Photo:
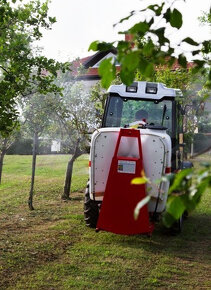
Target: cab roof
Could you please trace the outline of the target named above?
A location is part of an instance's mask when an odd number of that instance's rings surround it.
[[[178,97],[176,96],[182,97],[182,91],[178,89],[168,88],[162,83],[143,82],[139,81],[140,82],[134,82],[131,86],[127,86],[123,84],[119,85],[113,85],[109,87],[108,92],[111,93],[115,93],[123,97],[139,98],[148,99],[161,99],[164,97],[168,97],[173,98]]]

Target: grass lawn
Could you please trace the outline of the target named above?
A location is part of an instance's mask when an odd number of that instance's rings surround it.
[[[36,210],[29,212],[27,205],[27,201],[30,183],[31,156],[6,156],[4,165],[2,183],[0,187],[0,289],[156,289],[211,289],[211,265],[210,261],[211,221],[210,195],[205,195],[199,207],[185,222],[183,232],[179,235],[174,236],[165,231],[161,225],[157,225],[151,238],[139,235],[133,236],[124,236],[103,232],[97,233],[93,230],[86,227],[83,218],[83,192],[88,176],[88,156],[84,155],[79,158],[74,168],[71,202],[64,202],[59,199],[62,192],[67,161],[69,157],[65,155],[51,155],[49,156],[38,156],[35,186],[34,206]],[[200,160],[194,162],[196,167]],[[207,156],[199,158],[207,160]]]

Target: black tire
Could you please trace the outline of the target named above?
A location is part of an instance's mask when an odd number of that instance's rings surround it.
[[[180,233],[182,232],[183,223],[184,219],[183,215],[182,215],[177,222],[177,232]]]
[[[172,233],[177,234],[181,233],[182,231],[183,224],[184,218],[183,214],[172,226],[171,229]]]
[[[99,214],[99,210],[98,203],[90,199],[89,187],[89,183],[88,181],[87,186],[85,192],[84,209],[84,217],[86,225],[91,228],[96,228],[98,218]]]
[[[189,214],[187,210],[185,210],[183,214],[183,218],[186,219],[188,218]]]

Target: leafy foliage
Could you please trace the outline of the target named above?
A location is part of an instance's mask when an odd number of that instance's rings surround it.
[[[183,215],[185,211],[190,212],[196,208],[200,201],[202,196],[207,190],[211,190],[211,163],[203,163],[202,165],[204,168],[197,172],[192,168],[185,169],[176,174],[174,173],[164,176],[161,178],[160,182],[165,181],[163,182],[170,181],[171,185],[169,191],[169,196],[167,200],[166,209],[162,219],[163,223],[166,227],[170,227]],[[134,217],[136,220],[142,207],[150,201],[150,194],[143,199],[138,203],[134,211]],[[142,176],[138,178],[135,178],[132,180],[132,184],[144,184],[148,183],[153,184],[142,172]]]
[[[63,109],[57,116],[57,121],[59,121],[56,126],[60,135],[63,134],[63,139],[66,139],[69,148],[74,147],[78,139],[82,140],[81,141],[79,146],[83,152],[86,146],[87,140],[87,135],[90,128],[95,127],[94,104],[90,101],[89,94],[85,87],[84,87],[83,83],[66,80],[66,74],[61,75],[57,82],[63,89],[63,95],[60,103]]]
[[[181,68],[174,70],[162,66],[158,66],[153,76],[153,77],[146,79],[149,81],[164,83],[167,87],[180,89],[184,97],[177,100],[180,104],[181,114],[179,114],[179,122],[181,129],[184,133],[184,142],[186,145],[184,149],[186,155],[190,150],[191,143],[193,143],[194,135],[195,130],[197,129],[201,132],[209,132],[210,125],[209,127],[210,120],[209,115],[204,108],[204,105],[210,95],[209,89],[206,87],[206,83],[208,75],[208,69],[205,75],[195,74],[192,73],[192,69],[188,70]],[[140,73],[136,73],[136,80],[142,81],[146,80]]]
[[[199,16],[199,21],[203,24],[207,24],[211,25],[211,7],[209,12],[203,12],[203,14],[200,18]]]
[[[192,48],[191,53],[194,58],[194,66],[193,73],[197,73],[199,70],[204,75],[206,64],[210,64],[210,59],[207,57],[210,51],[210,42],[208,41],[198,42],[189,37],[184,38],[175,48],[167,36],[167,31],[169,26],[175,29],[180,29],[183,24],[183,18],[181,12],[172,6],[175,1],[169,2],[164,1],[160,4],[151,5],[139,11],[133,11],[126,17],[120,20],[119,23],[126,21],[138,13],[143,16],[149,11],[153,12],[152,16],[134,25],[126,32],[120,32],[120,34],[127,33],[133,35],[133,45],[125,41],[119,41],[115,43],[108,43],[95,41],[90,45],[89,49],[95,51],[109,49],[114,49],[116,44],[117,56],[116,62],[117,62],[121,65],[120,78],[124,84],[129,85],[132,83],[135,77],[135,73],[138,71],[144,79],[153,77],[157,66],[166,64],[164,66],[171,68],[172,64],[174,64],[176,60],[175,56],[178,48],[181,49],[183,44],[189,44]],[[108,88],[115,76],[115,61],[113,64],[111,60],[106,60],[106,63],[102,62],[99,69],[102,77],[102,83],[103,87]],[[182,68],[187,68],[187,59],[185,53],[180,53],[177,58],[178,62]],[[207,86],[211,87],[211,74],[208,74],[208,79]],[[163,27],[159,25],[161,18],[165,23]],[[204,54],[204,58],[202,59],[201,55],[202,51]]]
[[[95,86],[92,87],[90,94],[90,98],[91,102],[94,102],[95,110],[95,115],[97,127],[99,127],[100,126],[102,122],[103,116],[104,111],[107,97],[107,94],[104,89],[103,90],[101,86],[99,81]]]
[[[62,199],[68,200],[69,198],[71,185],[73,165],[76,159],[85,152],[87,151],[88,144],[89,138],[88,133],[90,128],[95,127],[94,104],[90,100],[89,95],[82,83],[77,83],[66,81],[66,74],[62,75],[58,81],[64,89],[63,94],[61,105],[63,109],[64,114],[58,116],[57,121],[57,125],[55,122],[54,130],[56,129],[58,135],[62,136],[67,146],[67,152],[69,153],[71,149],[75,151],[74,152],[69,161],[67,167],[64,189],[64,191],[62,195]]]
[[[121,65],[120,77],[122,82],[127,85],[131,84],[135,78],[143,80],[160,81],[171,87],[180,87],[186,94],[190,92],[190,83],[192,79],[187,71],[188,63],[185,53],[180,53],[176,60],[177,50],[182,48],[183,44],[188,44],[191,48],[194,65],[190,73],[197,74],[206,75],[206,87],[211,89],[211,77],[210,66],[208,74],[205,66],[210,65],[209,53],[211,52],[210,41],[204,41],[200,43],[189,37],[184,38],[177,46],[173,46],[171,41],[167,36],[168,27],[178,29],[182,28],[183,22],[183,17],[181,12],[172,5],[177,1],[164,1],[160,4],[151,5],[137,12],[146,19],[135,24],[126,32],[119,32],[123,34],[127,33],[133,35],[133,44],[126,41],[119,41],[115,43],[107,43],[94,42],[90,45],[90,49],[95,51],[109,49],[117,49],[117,55],[116,62]],[[203,193],[211,187],[210,164],[207,164],[205,169],[201,170],[191,186],[191,179],[194,173],[193,169],[189,169],[183,170],[175,175],[170,175],[164,179],[169,178],[174,180],[169,192],[169,198],[167,203],[166,212],[163,218],[164,224],[168,227],[181,217],[184,212],[193,210],[198,204]],[[100,73],[102,77],[102,85],[106,88],[108,88],[115,76],[115,63],[108,59],[105,66],[104,62],[100,68]],[[206,100],[208,96],[202,89],[200,93],[197,89],[197,94],[192,95],[192,104],[184,103],[184,113],[189,105],[188,114],[193,116],[198,115],[202,101]],[[137,205],[134,215],[137,217],[141,208],[150,200],[146,198]],[[177,61],[182,70],[173,74],[169,73],[172,66]],[[150,181],[143,176],[133,180],[133,184],[143,184]],[[128,16],[118,21],[121,23],[128,20],[136,14],[136,11],[132,11]],[[201,21],[205,23],[210,23],[210,13],[205,15]],[[143,16],[150,10],[154,14],[148,18]],[[165,69],[160,73],[156,71],[161,67]],[[190,125],[193,127],[194,121]],[[161,21],[164,25],[160,26]],[[192,86],[191,91],[195,90]]]
[[[8,150],[15,140],[16,134],[17,133],[14,129],[10,134],[7,135],[7,137],[3,136],[0,133],[0,183],[1,185],[2,175],[4,161],[4,157]]]
[[[167,201],[166,211],[163,217],[163,222],[165,226],[169,227],[177,220],[178,220],[185,211],[190,212],[196,208],[200,201],[203,194],[207,190],[211,190],[211,163],[205,163],[201,165],[205,167],[198,172],[194,172],[194,169],[191,168],[183,170],[177,174],[174,174],[173,178],[173,182],[170,188],[169,193],[169,197]]]
[[[94,103],[95,115],[95,121],[97,128],[101,126],[106,103],[107,96],[107,92],[106,91],[102,86],[100,80],[99,82],[98,82],[91,88],[90,95],[90,101]],[[112,81],[112,84],[117,85],[121,84],[121,80],[120,79],[119,74],[117,74],[115,80]]]
[[[48,130],[51,123],[55,118],[56,114],[58,113],[60,109],[60,105],[61,97],[60,98],[57,96],[53,94],[42,95],[38,93],[35,93],[29,97],[25,97],[24,102],[22,102],[22,113],[24,118],[23,127],[28,136],[32,137],[35,133],[37,133],[39,137],[40,136]]]
[[[111,62],[112,58],[110,58],[102,61],[99,68],[99,73],[102,79],[101,80],[102,85],[104,88],[109,81],[110,84],[115,77],[116,69],[116,68],[117,67],[113,66]]]
[[[29,135],[33,136],[33,151],[32,166],[31,187],[29,195],[28,204],[30,210],[34,210],[33,204],[34,186],[36,166],[36,158],[38,153],[39,143],[39,138],[50,125],[52,121],[53,116],[57,113],[60,107],[58,104],[58,99],[55,94],[51,94],[43,95],[36,93],[29,97],[24,99],[23,106],[24,126]]]
[[[36,92],[43,94],[50,92],[57,92],[62,91],[53,82],[59,70],[66,70],[69,64],[62,64],[46,57],[33,54],[32,44],[42,37],[41,29],[51,29],[52,24],[57,20],[48,16],[48,1],[44,1],[37,0],[29,2],[25,4],[20,0],[9,1],[1,0],[0,17],[0,90],[1,94],[0,99],[0,131],[6,134],[13,130],[18,117],[17,102],[17,96],[24,96]]]

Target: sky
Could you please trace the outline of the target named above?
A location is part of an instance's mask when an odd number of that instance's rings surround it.
[[[129,28],[136,22],[141,21],[140,14],[129,21],[118,25],[114,29],[113,24],[117,23],[122,18],[129,15],[130,11],[143,9],[152,2],[156,1],[144,0],[73,0],[51,0],[49,7],[49,16],[56,16],[57,22],[53,26],[51,31],[44,31],[42,40],[37,44],[44,48],[43,53],[50,58],[54,58],[60,61],[66,61],[71,60],[77,57],[84,57],[94,53],[87,50],[92,41],[98,40],[111,42],[112,41],[123,39],[123,36],[118,34],[119,31],[123,31]],[[175,4],[176,8],[183,12],[183,27],[180,31],[173,29],[168,32],[168,36],[176,43],[185,37],[189,36],[198,41],[211,38],[210,28],[200,25],[197,18],[202,15],[202,11],[208,11],[210,7],[210,0],[177,0]],[[170,0],[166,0],[166,2],[173,2]]]

